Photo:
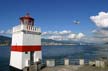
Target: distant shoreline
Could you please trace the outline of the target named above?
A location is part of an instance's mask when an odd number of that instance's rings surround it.
[[[42,46],[58,46],[69,45],[79,45],[77,44],[42,44]]]
[[[0,46],[11,46],[8,44],[0,44]]]

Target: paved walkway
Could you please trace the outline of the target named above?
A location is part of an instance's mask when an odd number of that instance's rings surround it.
[[[72,65],[68,66],[61,66],[51,67],[47,67],[41,70],[42,71],[108,71],[108,68],[99,68],[91,66],[83,66],[75,65]]]
[[[61,66],[51,67],[47,67],[41,70],[42,71],[74,71],[79,70],[77,69],[81,66],[76,65],[78,66],[72,65],[68,66]]]
[[[84,67],[80,67],[77,71],[108,71],[108,67],[106,68],[102,68],[90,66],[82,66]]]

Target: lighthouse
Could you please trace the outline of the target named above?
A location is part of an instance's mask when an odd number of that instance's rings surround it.
[[[42,59],[41,50],[41,29],[39,27],[35,27],[34,24],[34,18],[33,18],[27,13],[25,16],[21,17],[20,18],[20,24],[17,26],[13,27],[12,38],[11,53],[10,60],[10,64],[11,70],[15,71],[18,70],[22,71],[24,68],[29,66],[35,63],[36,62],[37,62]]]

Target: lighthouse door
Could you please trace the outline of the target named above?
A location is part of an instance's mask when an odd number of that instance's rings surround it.
[[[31,51],[30,54],[30,65],[33,65],[34,61],[34,51]]]

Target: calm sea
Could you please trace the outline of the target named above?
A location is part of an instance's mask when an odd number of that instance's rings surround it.
[[[76,59],[83,58],[88,60],[95,59],[99,57],[104,57],[102,56],[107,57],[108,57],[108,45],[103,45],[99,46],[101,45],[95,46],[88,45],[90,46],[86,45],[72,45],[70,46],[43,46],[42,48],[43,62],[47,59],[65,59],[63,58]],[[9,67],[8,69],[10,58],[10,47],[0,47],[0,71],[9,71]]]

